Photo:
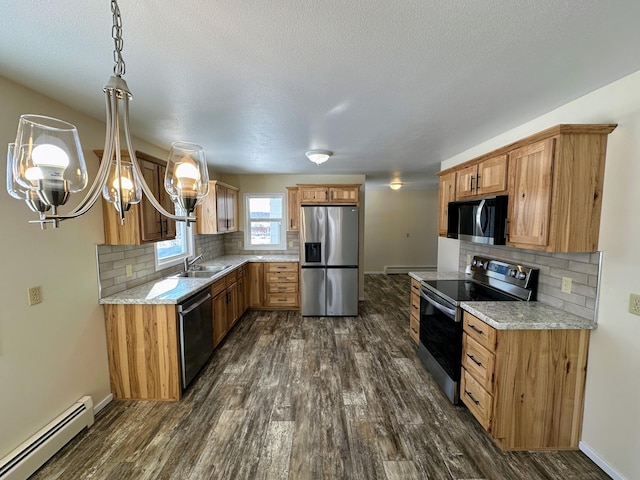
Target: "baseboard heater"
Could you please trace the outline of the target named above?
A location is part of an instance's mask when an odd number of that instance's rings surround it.
[[[438,268],[435,266],[384,266],[384,274],[405,274],[410,272],[425,271],[434,271]]]
[[[91,426],[94,422],[93,402],[91,396],[84,396],[51,422],[19,446],[0,461],[0,480],[25,480],[84,428]]]

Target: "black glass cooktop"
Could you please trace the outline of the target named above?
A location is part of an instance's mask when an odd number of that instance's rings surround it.
[[[471,281],[459,280],[431,280],[421,282],[428,285],[440,295],[452,302],[456,304],[463,301],[515,301],[519,299],[499,291]]]

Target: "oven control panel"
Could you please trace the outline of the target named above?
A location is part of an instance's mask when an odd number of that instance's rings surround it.
[[[506,261],[478,256],[474,256],[471,264],[472,278],[480,283],[491,284],[495,284],[495,282],[502,282],[506,284],[523,289],[532,290],[537,290],[538,269],[523,265],[510,263]]]

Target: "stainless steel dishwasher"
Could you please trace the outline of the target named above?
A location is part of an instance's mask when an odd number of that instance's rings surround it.
[[[177,306],[179,321],[179,328],[181,373],[182,389],[186,388],[205,364],[213,352],[212,302],[212,298],[208,290],[206,290],[189,298]]]

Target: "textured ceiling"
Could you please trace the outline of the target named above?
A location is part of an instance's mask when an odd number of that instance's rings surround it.
[[[299,2],[281,0],[171,1],[120,1],[124,42],[125,78],[134,96],[131,107],[132,133],[164,148],[177,139],[203,144],[210,164],[220,173],[280,173],[367,174],[367,189],[398,179],[415,188],[435,185],[439,162],[480,142],[640,69],[640,4],[637,0],[569,2],[565,0],[512,1],[478,0],[331,0]],[[102,88],[113,71],[110,2],[90,0],[3,0],[0,24],[0,72],[4,76],[101,120],[105,117]],[[332,150],[336,154],[320,168],[307,160],[303,152],[315,148]]]

